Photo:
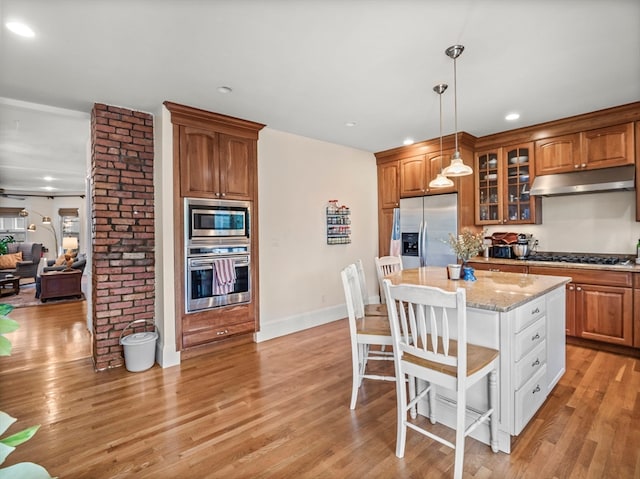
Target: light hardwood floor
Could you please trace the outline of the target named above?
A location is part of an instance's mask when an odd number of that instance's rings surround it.
[[[450,477],[454,452],[422,436],[409,432],[404,460],[395,457],[395,393],[393,383],[369,382],[362,387],[356,411],[349,410],[350,386],[350,353],[346,320],[262,343],[241,345],[233,349],[186,360],[178,367],[130,373],[123,368],[97,373],[93,371],[85,322],[84,302],[15,309],[10,316],[20,322],[22,328],[8,336],[14,344],[13,356],[0,358],[0,408],[20,420],[11,430],[38,423],[42,425],[36,436],[13,453],[5,465],[18,461],[35,461],[60,478],[418,478]],[[466,443],[464,473],[468,478],[640,478],[640,365],[636,359],[569,345],[567,373],[517,441],[512,455],[491,453],[490,448],[471,439]]]

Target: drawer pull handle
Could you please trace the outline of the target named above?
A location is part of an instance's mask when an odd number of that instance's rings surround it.
[[[228,330],[226,328],[224,331],[219,331],[215,333],[218,335],[223,335],[228,334]]]
[[[493,272],[500,272],[500,269],[494,268],[490,268],[490,271]]]
[[[539,385],[537,385],[535,389],[531,392],[534,394],[541,391],[541,389]]]
[[[540,365],[540,363],[539,358],[535,358],[537,359],[533,362],[531,366],[534,367]]]
[[[532,341],[536,341],[534,340],[540,339],[540,337],[539,333],[536,333],[531,339]]]
[[[531,311],[532,316],[533,315],[536,314],[540,312],[539,308],[537,307],[535,310]]]

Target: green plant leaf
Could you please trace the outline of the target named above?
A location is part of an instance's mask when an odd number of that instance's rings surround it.
[[[11,350],[12,346],[10,341],[6,338],[5,337],[0,335],[0,356],[8,356],[11,354]]]
[[[27,441],[32,438],[37,431],[41,425],[36,425],[25,429],[17,433],[2,439],[0,439],[0,443],[13,447],[15,447]]]
[[[4,316],[9,314],[14,308],[12,305],[4,303],[0,303],[0,315]]]
[[[17,419],[4,412],[5,411],[0,411],[0,435],[7,431],[7,430],[16,420]]]
[[[45,468],[36,464],[29,462],[19,463],[0,470],[0,479],[53,479],[49,474]]]
[[[18,329],[20,325],[16,321],[11,319],[6,316],[0,316],[0,334],[5,334],[10,333]]]

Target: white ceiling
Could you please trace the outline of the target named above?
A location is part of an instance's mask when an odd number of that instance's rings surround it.
[[[443,97],[445,135],[454,132],[453,97],[453,62],[443,51],[458,42],[466,47],[458,62],[458,129],[479,136],[640,100],[640,2],[636,0],[481,0],[396,1],[368,0],[237,0],[202,1],[130,0],[123,2],[108,0],[0,0],[0,187],[6,191],[41,192],[46,173],[54,177],[52,195],[83,190],[90,110],[95,101],[155,113],[165,99],[265,124],[272,128],[373,152],[400,146],[406,137],[422,140],[439,136],[438,97],[431,87],[443,80],[451,85]],[[36,34],[34,38],[17,37],[3,26],[14,19],[28,23]],[[514,110],[522,115],[517,122],[507,123],[503,117]],[[231,86],[232,94],[218,94],[217,86]],[[35,108],[25,102],[57,108]]]

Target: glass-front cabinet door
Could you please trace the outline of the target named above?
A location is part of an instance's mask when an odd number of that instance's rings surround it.
[[[476,209],[476,224],[480,225],[497,224],[502,223],[501,166],[500,162],[501,152],[500,148],[491,151],[481,152],[476,155],[476,204],[479,206]]]
[[[530,190],[534,175],[533,142],[503,148],[504,153],[505,179],[503,193],[506,207],[504,214],[505,223],[515,223],[524,224],[539,223],[539,213],[540,198],[530,196]]]
[[[527,143],[505,147],[502,147],[476,153],[476,225],[506,224],[527,224],[540,222],[540,198],[530,196],[530,188],[534,177],[533,164],[533,143]]]

